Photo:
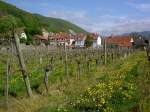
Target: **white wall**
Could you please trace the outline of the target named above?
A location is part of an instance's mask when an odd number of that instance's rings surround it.
[[[100,48],[102,45],[102,38],[100,36],[97,38],[98,39],[94,41],[93,44],[93,48]]]
[[[100,46],[102,45],[102,40],[100,36],[97,38],[97,45]]]
[[[70,39],[69,45],[73,45],[72,44],[75,40],[74,39]]]
[[[75,42],[75,46],[78,47],[84,47],[85,41],[83,40],[78,40],[76,41]]]
[[[27,37],[26,33],[21,33],[21,34],[20,38],[23,39],[27,39]]]

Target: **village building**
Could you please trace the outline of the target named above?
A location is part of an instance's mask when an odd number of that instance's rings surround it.
[[[91,36],[93,39],[93,45],[92,43],[93,47],[94,48],[101,48],[102,46],[102,39],[99,34],[95,33],[92,33]]]
[[[108,47],[114,47],[127,48],[132,48],[133,46],[134,41],[132,37],[130,36],[110,36],[105,38],[106,44]]]
[[[33,38],[35,43],[39,45],[44,45],[44,43],[48,42],[48,37],[45,37],[41,35],[34,35],[34,37]]]
[[[49,33],[45,30],[43,30],[42,33],[44,35],[35,35],[34,38],[35,39],[37,43],[48,43],[49,45],[56,46],[63,46],[65,45],[69,47],[81,48],[85,47],[85,43],[87,38],[87,34],[82,33],[76,34],[67,33],[63,32],[55,33]],[[98,48],[102,47],[102,39],[99,34],[95,33],[92,33],[90,34],[92,38],[92,46],[90,46],[94,48]]]
[[[85,47],[85,43],[87,36],[86,34],[81,33],[77,35],[76,34],[75,41],[75,45],[73,46],[78,47]]]
[[[66,45],[67,46],[71,45],[73,41],[70,34],[62,32],[58,33],[57,33],[53,35],[49,35],[49,39],[51,44],[53,45],[62,46]]]
[[[41,45],[42,43],[42,45],[47,44],[49,44],[49,32],[48,32],[44,29],[42,29],[42,35],[34,35],[34,37],[33,38],[36,43]]]

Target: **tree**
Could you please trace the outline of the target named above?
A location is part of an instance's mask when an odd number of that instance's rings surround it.
[[[91,35],[87,35],[87,37],[85,41],[85,46],[87,47],[91,47],[91,46],[93,42],[93,37]]]
[[[22,25],[19,19],[16,18],[12,16],[5,16],[1,18],[0,19],[0,37],[5,40],[15,40],[13,41],[16,47],[16,52],[17,50],[18,55],[17,55],[19,60],[20,66],[22,73],[23,77],[26,87],[28,95],[28,96],[32,96],[32,91],[31,89],[29,80],[28,75],[24,61],[22,53],[20,48],[20,44],[18,34],[20,31],[21,29],[22,31]]]
[[[0,18],[0,38],[3,39],[8,39],[12,37],[12,32],[11,32],[13,28],[13,27],[10,20],[9,21],[9,17],[10,16],[6,17],[7,16]]]
[[[20,20],[21,19],[16,18],[12,16],[8,15],[9,16],[4,16],[0,18],[0,38],[6,40],[11,40],[13,37],[13,32],[18,32],[16,31],[20,30],[21,26],[23,29],[23,25]]]

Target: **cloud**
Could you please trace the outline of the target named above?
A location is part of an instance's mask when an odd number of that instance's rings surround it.
[[[149,30],[150,28],[150,17],[148,18],[142,18],[135,16],[118,16],[105,14],[105,15],[96,16],[90,17],[92,16],[88,15],[88,12],[81,10],[83,11],[66,11],[60,10],[62,11],[50,11],[49,16],[59,18],[61,18],[69,21],[80,26],[90,32],[97,32],[103,35],[118,34],[133,32],[138,31],[142,31]]]
[[[86,30],[90,30],[89,27],[91,24],[92,23],[91,20],[90,20],[88,15],[86,11],[83,10],[79,11],[70,11],[66,10],[68,11],[64,10],[58,10],[56,11],[51,11],[49,12],[49,16],[52,17],[64,19],[69,21],[86,29]]]
[[[128,33],[133,32],[137,32],[146,31],[150,30],[150,17],[148,18],[142,18],[142,19],[138,17],[121,16],[120,17],[118,16],[111,16],[109,17],[111,18],[107,19],[108,16],[106,16],[106,20],[100,20],[100,21],[96,23],[92,22],[94,23],[90,26],[92,32],[98,32],[104,35],[117,34]]]
[[[150,18],[146,18],[148,19],[131,19],[127,22],[125,22],[119,25],[120,24],[110,27],[109,27],[105,29],[101,30],[101,32],[103,32],[105,34],[111,34],[109,33],[115,34],[119,34],[126,33],[135,32],[148,31],[150,28]]]
[[[147,12],[150,11],[150,3],[139,3],[131,2],[127,2],[128,5],[141,11]]]

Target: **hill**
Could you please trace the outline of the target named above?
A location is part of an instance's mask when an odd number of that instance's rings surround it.
[[[132,35],[137,36],[141,36],[148,39],[149,38],[150,40],[150,31],[145,31],[141,32],[134,32],[129,35]]]
[[[150,39],[150,31],[144,31],[142,32],[134,32],[123,34],[124,35],[130,35],[136,38],[140,36],[146,38],[146,39]]]
[[[55,18],[47,17],[37,14],[33,14],[18,8],[17,7],[2,1],[0,1],[0,17],[8,15],[11,15],[18,19],[20,19],[23,24],[24,25],[26,29],[26,33],[29,35],[39,34],[41,33],[41,29],[44,28],[48,30],[48,31],[55,32],[69,32],[69,28],[70,29],[76,32],[76,33],[85,32],[86,32],[86,31],[76,25],[73,24],[67,21],[60,19]]]

